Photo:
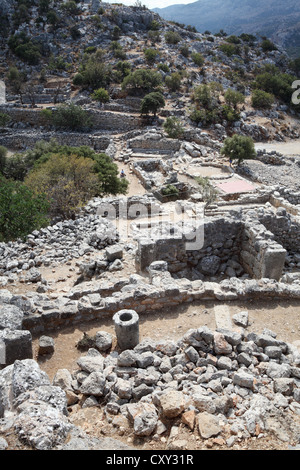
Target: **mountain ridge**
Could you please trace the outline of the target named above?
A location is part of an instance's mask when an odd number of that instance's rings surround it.
[[[152,10],[157,13],[166,20],[184,23],[195,27],[200,33],[209,30],[215,34],[221,29],[230,34],[236,34],[247,33],[266,36],[275,42],[280,47],[285,48],[292,57],[300,56],[300,8],[299,3],[293,0],[287,0],[283,6],[281,0],[270,0],[263,2],[245,0],[241,2],[234,0],[199,0],[189,4],[172,5],[165,8],[156,8]]]

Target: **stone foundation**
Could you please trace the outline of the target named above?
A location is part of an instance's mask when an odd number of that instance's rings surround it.
[[[239,277],[246,274],[256,279],[267,278],[278,280],[282,277],[287,251],[285,247],[299,251],[299,242],[298,238],[299,228],[297,221],[292,221],[286,217],[269,217],[265,214],[258,218],[255,210],[254,215],[246,217],[240,216],[224,218],[223,216],[210,218],[205,218],[203,228],[203,246],[194,250],[186,250],[187,240],[181,235],[153,239],[144,237],[138,241],[138,248],[136,258],[137,271],[144,272],[152,262],[158,260],[167,261],[169,272],[174,273],[182,272],[183,277],[202,280],[221,277],[225,274],[229,277]],[[274,233],[268,230],[272,228]],[[272,221],[273,226],[269,227]],[[260,220],[266,223],[260,223]]]

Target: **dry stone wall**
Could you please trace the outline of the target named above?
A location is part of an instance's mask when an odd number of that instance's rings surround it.
[[[300,230],[300,218],[291,214],[289,214],[285,208],[279,208],[276,212],[272,210],[269,211],[265,210],[261,210],[259,214],[259,219],[264,226],[271,232],[274,234],[276,241],[284,246],[288,251],[295,252],[300,252],[300,240],[299,236]]]
[[[76,146],[87,145],[96,151],[109,153],[112,157],[114,153],[114,145],[110,137],[103,135],[68,132],[53,132],[21,131],[8,131],[0,135],[0,144],[12,150],[19,151],[34,147],[37,142],[42,140],[49,141],[54,138],[59,144],[64,145]]]
[[[274,240],[274,235],[270,232],[266,231],[266,229],[263,225],[247,221],[244,226],[244,228],[241,255],[241,259],[248,273],[253,277],[259,279],[264,277],[278,280],[281,278],[286,256],[286,250]]]
[[[168,264],[168,270],[173,273],[181,272],[186,275],[188,270],[193,272],[194,278],[203,279],[207,276],[212,277],[226,270],[226,265],[229,260],[234,260],[238,265],[242,224],[240,220],[232,218],[216,217],[217,218],[207,219],[200,223],[197,229],[199,237],[194,249],[187,250],[187,243],[191,242],[190,236],[185,236],[183,232],[174,237],[170,233],[168,238],[162,237],[160,239],[152,240],[142,239],[138,241],[138,247],[136,263],[140,271],[144,271],[148,267],[150,263],[156,260],[166,261]]]
[[[140,127],[141,123],[139,115],[135,115],[123,113],[98,110],[91,109],[87,109],[93,122],[93,130],[98,130],[115,132],[119,131],[122,132],[126,132]],[[18,123],[19,122],[33,127],[48,126],[49,122],[47,117],[41,113],[41,109],[22,108],[11,106],[1,106],[1,112],[9,115],[14,123]]]

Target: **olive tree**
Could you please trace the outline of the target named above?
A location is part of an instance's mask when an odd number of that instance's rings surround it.
[[[251,137],[236,134],[231,137],[225,138],[224,145],[221,150],[221,154],[232,160],[238,160],[238,165],[244,160],[249,159],[253,159],[256,157],[256,153],[253,141]]]

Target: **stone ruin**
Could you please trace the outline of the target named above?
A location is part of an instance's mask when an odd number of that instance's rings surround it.
[[[197,428],[202,439],[220,435],[228,447],[247,438],[270,431],[282,418],[282,412],[286,413],[285,429],[292,442],[297,442],[299,429],[290,425],[295,414],[299,413],[299,353],[294,346],[278,340],[272,331],[267,330],[261,335],[249,334],[242,313],[236,324],[242,328],[239,332],[224,330],[212,331],[203,327],[187,332],[179,342],[142,341],[128,349],[110,351],[112,340],[100,331],[95,344],[78,362],[79,369],[74,373],[59,371],[52,384],[33,359],[32,342],[34,337],[43,338],[43,351],[53,348],[45,335],[60,328],[132,312],[141,315],[198,301],[222,301],[264,299],[300,299],[300,282],[299,210],[297,192],[276,186],[262,185],[253,191],[228,194],[219,192],[217,200],[204,210],[204,204],[194,188],[187,200],[162,201],[157,198],[152,184],[148,186],[149,174],[159,172],[164,183],[180,176],[173,170],[172,159],[190,160],[178,147],[165,152],[166,158],[148,158],[159,151],[159,141],[152,132],[150,138],[135,137],[127,142],[130,152],[120,155],[132,162],[133,173],[143,179],[148,191],[144,196],[98,199],[90,201],[75,221],[64,221],[32,233],[26,240],[0,244],[0,310],[0,355],[4,344],[6,365],[0,373],[0,417],[9,411],[15,413],[15,432],[28,444],[37,449],[68,448],[66,437],[71,435],[69,447],[78,445],[78,431],[68,421],[68,409],[82,397],[86,406],[102,406],[109,422],[126,419],[136,436],[144,437],[165,435],[168,420],[180,418],[191,429]],[[88,260],[79,263],[80,276],[71,290],[54,296],[39,271],[40,267],[82,259],[88,254]],[[9,284],[20,280],[34,287],[25,296],[11,294]],[[136,267],[128,277],[121,276],[125,253]],[[184,447],[173,431],[165,441],[170,450]],[[96,448],[102,444],[84,437],[81,445]],[[41,440],[41,425],[47,428],[47,432]],[[180,218],[184,209],[188,215],[188,221]],[[179,214],[178,219],[170,220],[171,212]],[[34,372],[36,379],[33,384],[28,377]],[[235,415],[236,407],[241,411],[241,418]],[[198,155],[193,160],[209,159]],[[138,159],[131,157],[139,152]],[[212,431],[208,432],[208,421]]]

